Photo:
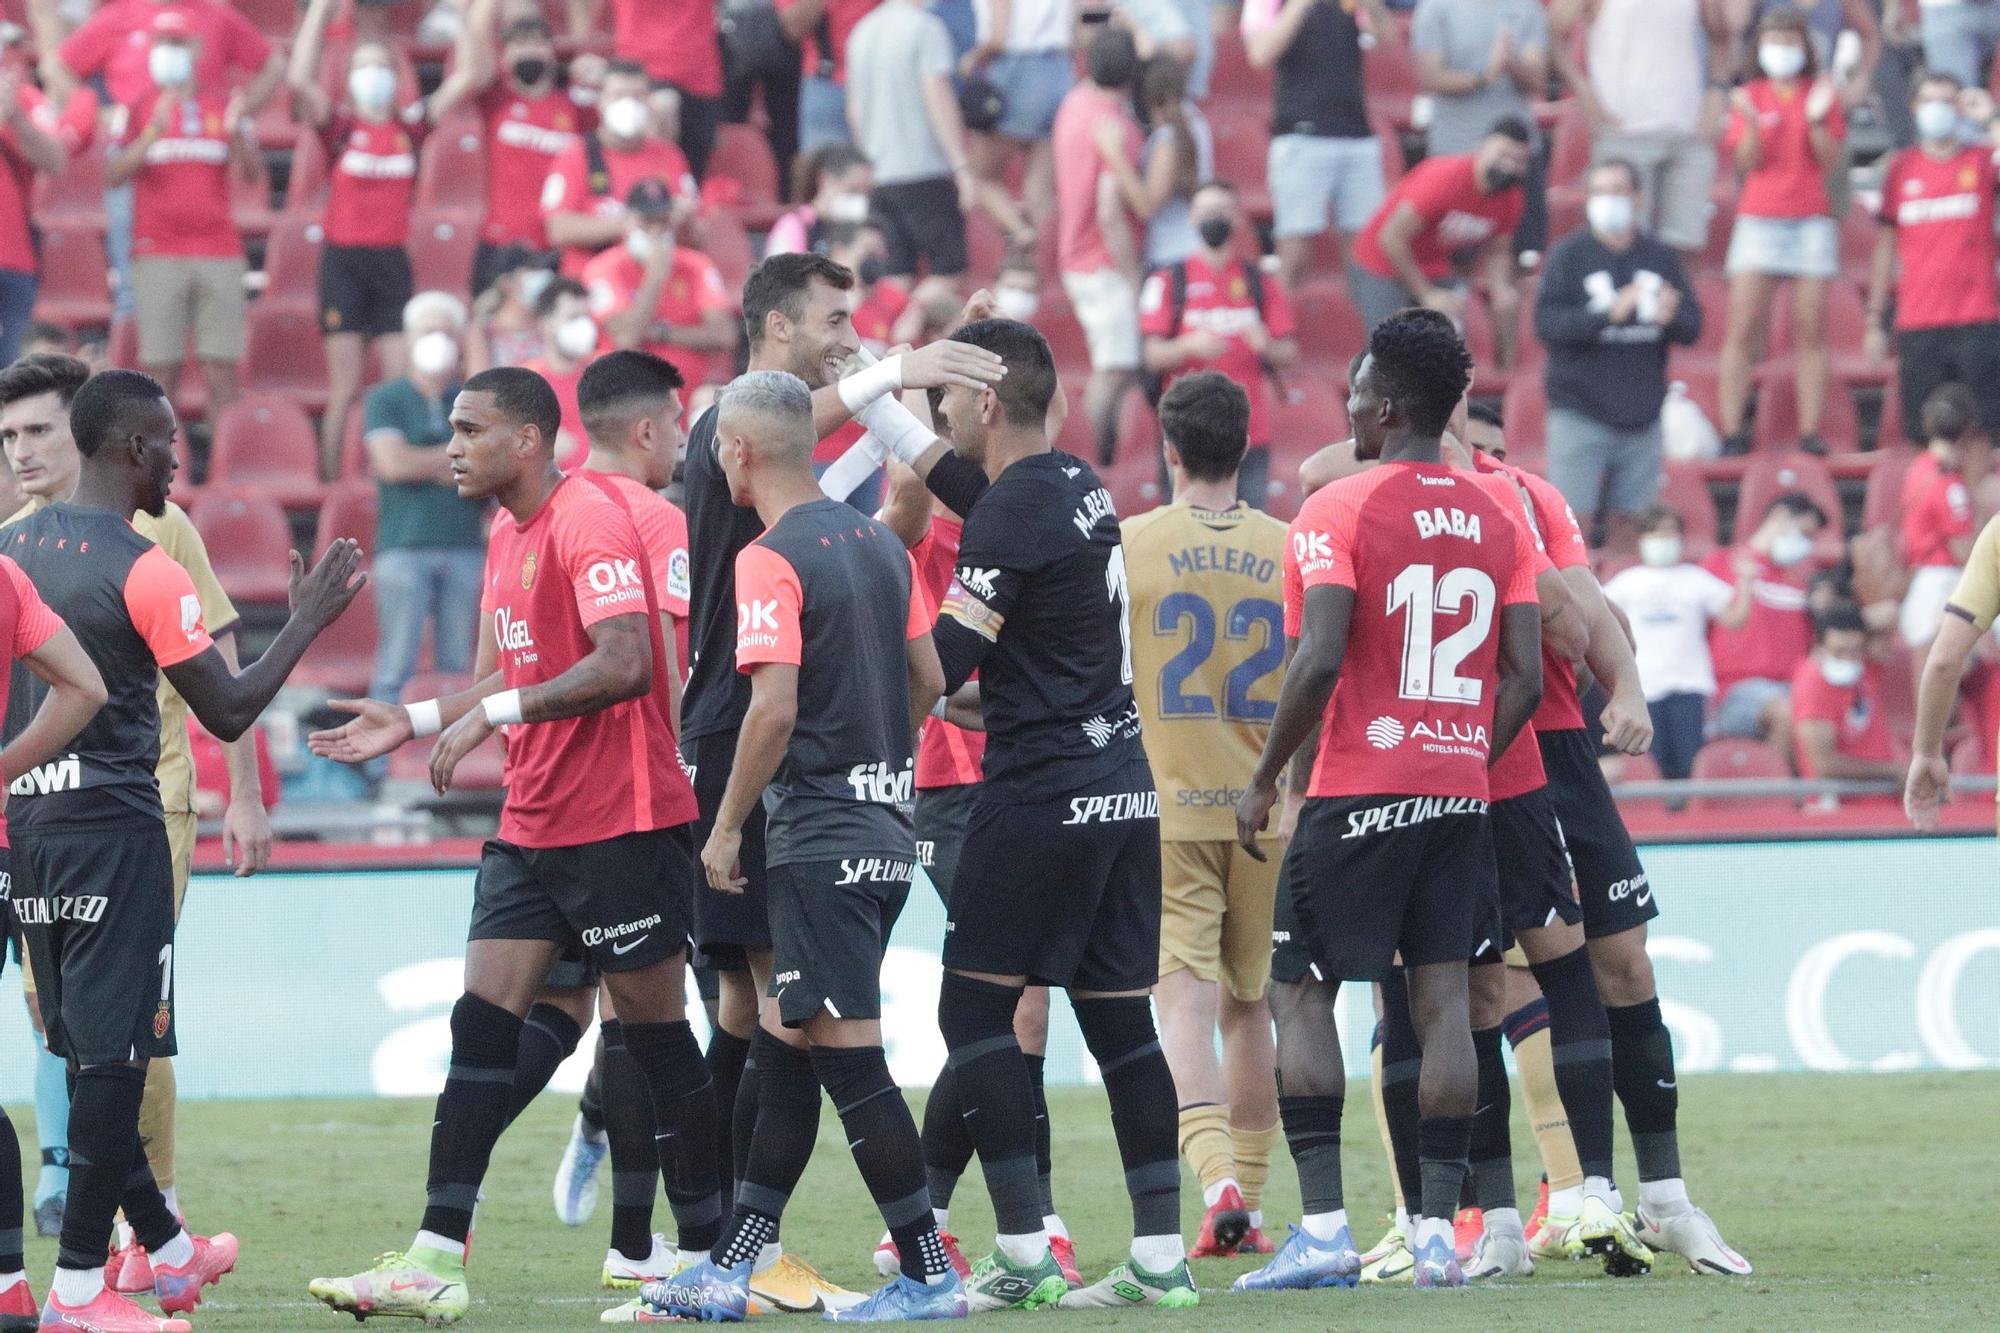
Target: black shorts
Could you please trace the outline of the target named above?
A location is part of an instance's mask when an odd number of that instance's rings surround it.
[[[1573,870],[1587,938],[1604,938],[1642,925],[1660,914],[1654,893],[1599,766],[1594,745],[1584,729],[1537,731],[1548,781],[1548,791]]]
[[[543,268],[553,273],[560,264],[560,252],[553,249],[545,250],[518,243],[499,245],[481,240],[476,249],[471,277],[471,293],[475,299],[490,287],[504,274],[522,268]]]
[[[694,938],[700,963],[720,971],[747,971],[747,950],[772,948],[773,939],[768,907],[765,855],[766,815],[761,801],[754,806],[744,826],[739,863],[748,882],[741,894],[729,894],[713,889],[698,872],[694,892]],[[735,731],[706,734],[687,743],[686,758],[694,770],[693,783],[700,814],[694,828],[697,851],[706,845],[732,769],[737,742]]]
[[[414,279],[407,251],[401,246],[380,247],[325,245],[320,254],[318,289],[323,334],[351,333],[373,338],[401,333],[404,308],[414,295]]]
[[[914,808],[914,827],[919,862],[942,901],[949,905],[965,843],[966,833],[980,789],[978,782],[917,790]]]
[[[688,826],[683,825],[567,847],[525,848],[494,838],[483,846],[468,939],[521,939],[554,941],[574,957],[586,958],[599,974],[639,969],[673,957],[686,947],[691,890],[697,870]],[[551,984],[588,984],[580,979],[557,980],[552,971]]]
[[[722,98],[696,95],[669,81],[654,80],[652,85],[656,91],[671,89],[679,98],[679,132],[678,145],[688,162],[690,170],[698,182],[706,179],[708,162],[722,117]]]
[[[1967,387],[1978,405],[1981,423],[1989,433],[2000,427],[2000,323],[1980,323],[1901,331],[1897,335],[1899,387],[1902,409],[1904,438],[1916,443],[1922,443],[1921,411],[1929,395],[1944,384],[1956,382]]]
[[[1575,896],[1569,864],[1548,786],[1491,804],[1489,814],[1498,878],[1502,924],[1506,939],[1504,947],[1511,947],[1515,932],[1582,921],[1582,909]]]
[[[1486,802],[1472,799],[1382,795],[1310,798],[1305,803],[1284,864],[1274,912],[1272,980],[1380,981],[1388,977],[1399,954],[1406,967],[1468,960],[1499,952],[1498,884]]]
[[[173,1056],[177,1049],[173,1018],[173,862],[164,823],[156,820],[108,827],[101,824],[33,829],[13,827],[12,901],[33,965],[49,1049],[78,1066]]]
[[[943,965],[961,971],[1027,977],[1030,982],[1088,991],[1122,991],[1148,988],[1157,981],[1161,908],[1158,800],[1149,766],[1141,757],[1081,791],[1033,804],[1007,804],[978,798],[973,807],[948,908]]]
[[[907,898],[915,866],[908,859],[866,855],[843,859],[772,866],[767,871],[774,939],[770,995],[777,1000],[781,1020],[787,1027],[798,1027],[823,1009],[837,1019],[879,1019],[881,1015],[880,972],[891,932]]]
[[[964,272],[968,263],[965,219],[960,209],[955,181],[949,177],[876,187],[870,207],[881,223],[886,247],[886,272],[905,277],[919,273],[919,260],[926,276],[955,276]]]

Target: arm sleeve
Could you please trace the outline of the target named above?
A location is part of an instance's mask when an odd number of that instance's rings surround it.
[[[1574,511],[1553,484],[1534,474],[1519,474],[1525,486],[1534,517],[1549,558],[1557,569],[1590,565],[1589,550]]]
[[[925,24],[920,30],[917,53],[918,72],[923,75],[936,76],[949,76],[953,70],[953,64],[950,37],[942,22]]]
[[[1167,276],[1162,272],[1157,271],[1148,276],[1142,288],[1139,301],[1140,329],[1143,335],[1163,338],[1174,336],[1172,304],[1167,300]]]
[[[187,572],[156,544],[145,552],[128,571],[124,587],[124,601],[131,622],[149,648],[158,666],[164,669],[190,660],[212,647],[212,640],[204,625],[201,600]]]
[[[252,22],[233,7],[221,7],[225,16],[224,45],[229,62],[234,68],[255,72],[267,62],[272,49],[270,43]]]
[[[1281,283],[1267,282],[1264,286],[1264,303],[1263,320],[1267,331],[1272,338],[1288,338],[1294,336],[1297,329],[1290,299]]]
[[[1983,632],[1990,628],[2000,611],[2000,516],[1988,522],[1976,541],[1949,604],[1969,616],[1977,629]]]
[[[204,544],[184,510],[170,503],[165,515],[156,526],[156,539],[161,548],[186,571],[201,601],[204,622],[212,636],[234,628],[240,619],[240,615],[217,578]]]
[[[113,32],[115,16],[108,11],[98,10],[59,46],[59,55],[64,64],[81,79],[90,79],[102,73],[116,39],[125,34]]]
[[[545,218],[558,212],[580,211],[584,203],[585,164],[581,140],[571,143],[554,161],[542,188],[540,211]]]
[[[637,502],[632,506],[631,515],[647,556],[647,567],[653,583],[659,611],[678,617],[688,615],[688,559],[685,521],[667,500],[655,496],[650,500],[635,496]]]
[[[1807,658],[1794,674],[1792,686],[1792,713],[1795,721],[1812,720],[1829,722],[1837,725],[1843,721],[1846,710],[1843,694],[1826,683],[1813,659]]]
[[[948,449],[931,470],[926,479],[927,488],[963,519],[969,516],[974,505],[990,486],[983,468]]]
[[[1537,547],[1527,524],[1520,522],[1511,522],[1514,551],[1514,561],[1509,580],[1501,598],[1502,605],[1533,604],[1539,600],[1535,582],[1539,568],[1545,566],[1552,568]]]
[[[1707,570],[1697,567],[1689,575],[1697,589],[1701,606],[1707,618],[1713,619],[1734,600],[1734,587]]]
[[[1304,595],[1313,587],[1330,584],[1354,589],[1358,586],[1354,565],[1355,509],[1328,496],[1326,504],[1315,506],[1309,502],[1293,523],[1291,548],[1298,575],[1300,611],[1302,617]],[[1301,623],[1288,626],[1288,632],[1295,635],[1303,627]]]
[[[1441,5],[1432,0],[1420,0],[1413,17],[1410,35],[1410,47],[1413,53],[1435,52],[1444,55],[1444,18]]]
[[[97,93],[86,85],[77,89],[60,113],[56,127],[51,132],[56,134],[71,153],[82,152],[95,140],[100,103]]]
[[[570,585],[581,623],[585,629],[614,616],[647,613],[645,584],[639,573],[647,553],[629,514],[607,500],[600,504],[568,505],[555,516],[554,540],[559,564]]]
[[[796,570],[784,556],[766,546],[754,542],[739,552],[735,563],[738,633],[736,651],[738,670],[747,674],[757,665],[773,663],[799,665],[802,658],[802,588]]]
[[[9,558],[0,555],[0,571],[12,586],[18,606],[11,654],[16,660],[36,651],[65,626],[65,622],[41,599],[37,590],[19,565]]]

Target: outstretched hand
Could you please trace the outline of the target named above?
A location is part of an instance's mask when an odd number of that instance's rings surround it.
[[[334,699],[327,706],[335,711],[354,715],[353,719],[336,728],[311,732],[307,738],[308,749],[315,755],[343,763],[358,764],[389,753],[413,737],[409,714],[403,706],[369,699]]]
[[[312,625],[317,634],[339,618],[369,579],[361,567],[362,553],[358,542],[350,538],[339,538],[332,542],[310,571],[306,570],[302,556],[295,550],[290,553],[291,569],[288,596],[292,614]]]
[[[970,344],[944,339],[905,355],[902,362],[902,384],[905,389],[927,389],[937,387],[957,387],[978,390],[994,385],[1006,375],[1006,365],[996,353]]]

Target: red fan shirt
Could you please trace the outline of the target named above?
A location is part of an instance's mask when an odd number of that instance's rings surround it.
[[[652,322],[678,328],[696,328],[711,311],[733,311],[733,303],[716,267],[705,255],[684,245],[676,249]],[[645,269],[621,244],[597,255],[584,267],[581,280],[589,292],[590,312],[602,328],[612,318],[629,308],[643,283]],[[667,343],[647,343],[642,348],[674,364],[690,386],[728,377],[727,353],[695,350]],[[608,332],[603,335],[600,350],[612,350]]]
[[[134,180],[134,256],[227,257],[242,255],[241,238],[231,215],[230,165],[232,145],[224,120],[226,96],[218,91],[205,91],[180,100],[168,129],[147,148],[144,161]],[[152,93],[134,106],[119,141],[124,146],[136,141],[152,119],[159,96]]]
[[[0,268],[33,274],[38,268],[31,236],[29,215],[34,171],[21,152],[11,123],[0,127]],[[18,90],[18,104],[38,129],[57,138],[72,156],[87,147],[93,137],[98,103],[96,96],[89,88],[79,89],[59,114],[37,87],[23,81]]]
[[[2000,186],[1990,148],[1967,147],[1940,161],[1915,146],[1894,156],[1883,185],[1880,222],[1896,229],[1899,272],[1896,289],[1896,328],[1906,330],[2000,321],[2000,279],[1995,279],[2000,250],[1995,238],[1995,195]]]
[[[1742,628],[1731,630],[1711,620],[1709,634],[1710,653],[1720,693],[1725,693],[1735,684],[1745,679],[1790,680],[1798,664],[1811,652],[1812,634],[1806,582],[1807,567],[1802,565],[1788,572],[1760,554],[1749,552],[1757,563],[1748,620]],[[1703,567],[1733,586],[1736,580],[1733,551],[1718,549],[1703,563]]]
[[[1970,495],[1961,473],[1942,471],[1936,458],[1927,451],[1914,459],[1906,472],[1902,488],[1901,541],[1905,564],[1913,569],[1928,566],[1956,567],[1961,563],[1951,552],[1951,541],[1973,534],[1974,525]]]
[[[330,192],[324,226],[326,243],[344,246],[401,247],[407,239],[418,167],[418,150],[431,129],[422,103],[417,103],[392,120],[376,122],[361,119],[344,109],[332,116],[320,132],[329,160]]]
[[[611,0],[615,55],[640,62],[652,80],[673,85],[684,93],[701,98],[718,98],[723,91],[722,62],[717,36],[716,0]]]
[[[1218,272],[1199,253],[1185,260],[1186,282],[1184,307],[1176,325],[1171,274],[1161,270],[1148,278],[1140,296],[1141,332],[1152,337],[1173,338],[1195,330],[1208,330],[1224,342],[1224,351],[1215,361],[1190,361],[1170,373],[1165,380],[1166,387],[1182,375],[1207,370],[1219,371],[1247,389],[1250,406],[1248,441],[1253,445],[1272,444],[1272,390],[1245,332],[1261,320],[1271,339],[1290,338],[1295,332],[1293,313],[1281,283],[1263,282],[1263,307],[1261,315],[1239,260],[1232,260]]]
[[[646,138],[635,148],[627,150],[603,146],[604,177],[593,179],[585,146],[580,136],[563,149],[554,161],[541,189],[540,212],[544,220],[557,213],[573,212],[605,216],[618,214],[632,186],[648,176],[665,182],[676,196],[694,196],[697,188],[685,156],[677,146],[662,139]],[[561,270],[565,276],[580,277],[595,251],[570,245],[563,250]]]
[[[1763,160],[1745,176],[1737,205],[1738,215],[1778,219],[1796,219],[1828,215],[1830,206],[1826,186],[1826,170],[1813,155],[1804,107],[1810,90],[1803,82],[1781,91],[1768,79],[1758,79],[1743,87],[1756,111]],[[1733,110],[1722,148],[1732,154],[1747,130],[1742,115]],[[1844,116],[1836,97],[1823,125],[1836,140],[1846,137]]]
[[[479,98],[478,109],[485,127],[487,212],[481,239],[492,246],[520,245],[541,250],[548,247],[540,198],[559,156],[595,126],[595,112],[577,106],[565,92],[552,91],[531,97],[518,95],[498,83]]]
[[[1519,186],[1488,193],[1481,190],[1472,153],[1428,158],[1406,174],[1357,237],[1354,246],[1354,261],[1380,278],[1400,279],[1378,239],[1382,226],[1406,201],[1415,209],[1423,224],[1410,242],[1411,253],[1425,275],[1434,280],[1450,276],[1454,254],[1481,246],[1497,234],[1513,234],[1523,212],[1525,195]]]
[[[228,93],[231,71],[256,72],[268,61],[272,46],[255,25],[229,5],[210,0],[172,0],[164,5],[151,0],[113,0],[101,6],[60,45],[59,54],[64,64],[83,81],[103,76],[110,102],[133,108],[150,99],[155,89],[149,70],[152,24],[163,11],[179,12],[188,22],[196,56],[193,86],[223,97]]]
[[[1881,702],[1880,672],[1873,663],[1866,664],[1859,684],[1840,688],[1827,682],[1817,660],[1809,657],[1798,664],[1792,676],[1792,708],[1794,723],[1810,720],[1830,722],[1836,726],[1836,752],[1857,759],[1887,761],[1895,757]],[[1795,741],[1796,764],[1801,777],[1816,777],[1804,744]]]

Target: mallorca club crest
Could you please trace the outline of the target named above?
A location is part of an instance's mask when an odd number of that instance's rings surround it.
[[[165,1002],[161,1002],[158,1007],[152,1023],[153,1034],[156,1040],[164,1040],[171,1025],[171,1012],[169,1004]]]
[[[534,582],[537,564],[536,552],[530,551],[523,559],[520,576],[521,586],[524,591],[531,590]]]

